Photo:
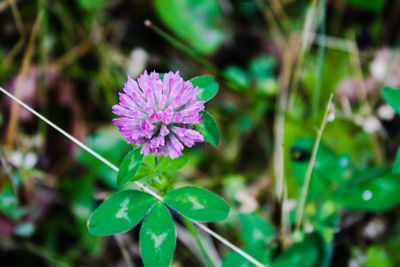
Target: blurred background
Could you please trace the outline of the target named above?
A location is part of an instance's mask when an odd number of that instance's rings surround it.
[[[400,1],[381,0],[156,0],[0,0],[0,86],[19,98],[117,166],[130,148],[112,123],[111,106],[118,102],[118,93],[129,75],[134,79],[145,70],[163,72],[179,70],[184,80],[207,74],[212,74],[220,85],[219,94],[207,104],[208,111],[216,117],[221,133],[221,141],[217,149],[205,143],[185,151],[191,162],[175,176],[175,186],[189,184],[203,186],[223,196],[233,207],[229,219],[210,227],[263,262],[268,264],[287,247],[313,233],[321,241],[305,249],[324,252],[307,266],[400,266],[398,250],[400,243],[400,174],[392,168],[400,139],[400,118],[391,106],[396,96],[382,99],[383,87],[400,88]],[[87,231],[86,220],[97,205],[116,188],[116,173],[4,95],[0,93],[0,266],[128,266],[121,253],[121,242],[134,260],[131,266],[142,266],[138,242],[138,227],[120,237],[120,243],[114,237],[93,237]],[[335,104],[334,119],[325,129],[316,159],[305,214],[305,231],[294,231],[295,212],[315,138],[331,92]],[[178,243],[172,266],[207,266],[192,238],[177,217]],[[232,267],[242,262],[225,247],[204,234],[204,239],[216,262]],[[284,208],[279,202],[283,184],[286,189]],[[285,266],[306,266],[302,259]],[[282,212],[287,218],[286,226],[281,223]]]

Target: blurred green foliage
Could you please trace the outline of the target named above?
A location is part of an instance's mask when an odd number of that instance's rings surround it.
[[[223,222],[209,226],[261,262],[270,266],[346,266],[352,261],[364,266],[399,266],[398,249],[400,242],[399,195],[400,168],[398,114],[384,118],[379,111],[385,103],[399,114],[400,96],[398,86],[375,80],[372,64],[384,46],[391,50],[392,61],[400,41],[396,21],[400,5],[395,1],[375,0],[366,1],[358,0],[327,1],[326,34],[323,62],[319,54],[322,32],[318,26],[323,19],[318,8],[310,8],[310,1],[270,1],[264,6],[262,1],[173,0],[133,1],[80,0],[74,1],[21,1],[12,9],[6,1],[1,7],[0,85],[15,94],[14,80],[19,77],[35,18],[39,12],[43,13],[28,74],[31,84],[24,86],[22,99],[75,136],[88,136],[84,143],[123,171],[118,174],[85,151],[75,151],[70,143],[41,123],[21,112],[15,147],[10,151],[1,145],[1,156],[5,161],[0,170],[0,233],[6,237],[0,245],[0,266],[97,266],[121,264],[122,256],[114,239],[95,237],[88,232],[86,221],[102,200],[120,187],[127,190],[138,189],[131,181],[137,178],[164,193],[175,187],[193,185],[207,187],[227,199],[231,207],[230,216]],[[152,156],[130,158],[128,152],[131,148],[111,124],[111,110],[131,66],[161,72],[180,69],[183,77],[199,87],[199,99],[208,101],[203,123],[196,127],[211,145],[201,144],[185,152],[185,156],[176,160],[161,157],[159,162]],[[315,130],[331,92],[335,94],[336,116],[323,133],[322,142],[318,149],[305,209],[304,228],[292,232],[284,243],[281,236],[280,204],[275,191],[274,160],[275,122],[278,114],[285,114],[283,143],[285,180],[287,185],[289,228],[294,228],[298,199],[305,177],[316,135]],[[162,218],[146,222],[142,235],[137,228],[125,235],[135,265],[142,265],[136,243],[142,238],[146,247],[142,252],[146,264],[156,259],[145,252],[155,251],[145,230],[159,228],[159,235],[173,228],[172,220],[161,204],[152,216]],[[200,266],[202,256],[192,247],[179,241],[172,265]],[[247,260],[214,241],[211,246],[223,259],[223,266],[253,266]],[[169,199],[173,219],[179,218],[178,213],[190,215],[193,210],[188,197],[197,193],[181,191],[182,204]],[[12,163],[8,154],[33,150],[39,158],[37,165],[29,168]],[[288,107],[283,111],[278,103],[285,81],[283,72],[292,51],[294,59],[288,90]],[[217,198],[209,197],[212,209],[196,219],[211,220],[227,214],[227,206]],[[0,100],[0,136],[5,140],[9,120],[10,104],[3,96]],[[143,25],[145,18],[167,32],[174,43],[168,42],[150,28]],[[302,46],[304,27],[318,34],[304,51],[294,49]],[[313,114],[313,103],[319,78],[321,82],[317,112]],[[376,129],[368,132],[367,121],[379,121]],[[182,39],[193,57],[176,45]],[[110,233],[117,229],[108,222],[101,226]],[[127,161],[143,163],[138,168],[122,161],[128,155]],[[172,245],[171,241],[164,257],[169,261]],[[147,207],[137,219],[137,224],[151,208]],[[134,56],[139,48],[146,61]],[[348,88],[342,84],[346,79],[354,82]],[[196,192],[206,200],[210,192]],[[305,23],[308,13],[314,17]],[[375,227],[371,234],[367,231],[371,225]],[[35,150],[28,146],[38,144]],[[23,35],[18,27],[23,25]],[[119,208],[122,201],[114,203]]]
[[[226,30],[223,24],[223,19],[218,1],[214,0],[155,0],[154,3],[156,11],[165,24],[177,35],[186,41],[195,49],[200,52],[206,54],[210,54],[216,51],[222,43],[226,37]]]
[[[102,129],[88,138],[86,144],[90,147],[95,151],[101,155],[105,155],[106,159],[113,164],[118,166],[129,147],[126,142],[115,128],[105,128],[107,129]],[[88,176],[94,176],[97,178],[101,178],[106,184],[112,188],[116,188],[117,184],[117,180],[116,179],[117,175],[114,170],[100,162],[94,157],[89,153],[85,151],[80,151],[77,156],[78,161],[88,167]]]

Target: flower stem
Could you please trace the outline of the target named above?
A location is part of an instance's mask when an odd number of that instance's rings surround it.
[[[299,230],[302,224],[304,210],[306,203],[307,196],[311,179],[311,177],[319,145],[321,140],[322,134],[328,121],[329,116],[332,104],[333,94],[331,94],[321,125],[317,133],[317,138],[314,144],[309,164],[307,168],[305,179],[302,189],[301,195],[296,217],[296,229]]]
[[[193,223],[189,220],[186,218],[182,216],[184,222],[188,230],[194,238],[202,254],[210,267],[216,267],[211,258],[208,254],[201,240],[199,235],[196,230]]]

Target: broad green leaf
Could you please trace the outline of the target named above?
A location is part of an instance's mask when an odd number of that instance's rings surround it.
[[[242,256],[237,253],[238,252],[232,251],[231,252],[227,254],[222,263],[222,267],[251,267],[256,266],[250,262]],[[260,262],[264,264],[268,264],[270,262],[271,254],[271,250],[268,249],[264,246],[260,246],[254,247],[254,246],[250,248],[246,247],[242,250],[244,251],[253,257]]]
[[[204,136],[205,140],[214,146],[218,146],[219,142],[220,135],[218,126],[215,120],[212,116],[211,114],[206,111],[203,116],[202,121],[201,123],[197,125],[197,128],[198,132]]]
[[[218,0],[155,0],[154,3],[156,12],[160,18],[174,33],[187,42],[196,50],[201,53],[210,54],[216,51],[222,43],[226,35],[221,26],[223,22],[223,19],[219,5]]]
[[[157,203],[151,210],[143,222],[140,232],[140,249],[143,262],[146,267],[168,267],[172,261],[176,244],[176,234],[175,225],[171,216],[166,206],[161,203]]]
[[[385,87],[382,92],[384,100],[385,100],[387,104],[388,104],[398,113],[400,113],[400,90],[388,87]]]
[[[126,155],[121,164],[119,170],[117,177],[117,183],[120,187],[128,182],[136,180],[135,176],[139,169],[142,163],[143,158],[143,154],[141,154],[141,148],[136,148],[131,151]]]
[[[169,191],[164,197],[165,203],[172,207],[179,213],[189,218],[194,220],[208,222],[224,220],[228,216],[230,207],[223,199],[214,193],[208,190],[195,186],[187,186],[176,189]]]
[[[189,159],[181,155],[181,157],[174,159],[168,158],[170,157],[165,157],[162,159],[157,167],[157,170],[160,171],[175,171],[180,169],[185,165],[187,164],[188,160]]]
[[[386,1],[387,0],[348,0],[348,2],[357,7],[368,11],[373,11],[377,12],[382,10],[385,5]]]
[[[344,188],[343,196],[341,203],[344,208],[351,210],[375,212],[380,212],[392,209],[400,204],[400,195],[398,192],[398,188],[400,188],[400,175],[386,172],[387,173],[380,173],[374,174],[374,169],[366,169],[361,176],[356,178],[356,182],[350,184]]]
[[[326,251],[324,247],[323,241],[319,235],[316,234],[309,237],[304,241],[293,245],[284,251],[272,262],[271,267],[303,267],[322,266],[321,262],[325,261]]]
[[[399,147],[396,157],[395,162],[393,164],[392,168],[392,172],[396,174],[400,174],[400,149]]]
[[[94,235],[110,235],[125,232],[130,230],[142,220],[149,210],[156,202],[155,198],[148,194],[137,190],[124,190],[114,194],[103,202],[92,214],[88,221],[88,228],[90,233]]]
[[[319,146],[314,165],[309,192],[309,197],[311,200],[319,197],[332,187],[332,185],[344,183],[345,179],[344,172],[349,164],[347,159],[345,164],[343,164],[345,158],[335,155],[331,149],[321,143]],[[294,176],[298,184],[303,185],[311,155],[314,144],[314,140],[311,138],[302,138],[295,141],[292,146],[291,151],[292,167]]]
[[[273,236],[275,232],[272,226],[268,223],[263,220],[255,213],[249,214],[241,214],[239,215],[241,226],[241,235],[240,233],[241,238],[247,247],[251,247],[265,244],[268,239]]]
[[[191,79],[191,83],[192,83],[194,88],[198,87],[197,93],[198,91],[197,99],[200,101],[204,101],[206,102],[210,100],[217,94],[219,87],[218,83],[216,83],[214,77],[210,75],[204,75],[206,76],[201,76]]]

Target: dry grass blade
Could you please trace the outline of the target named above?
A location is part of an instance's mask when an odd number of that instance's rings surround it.
[[[38,15],[32,30],[31,36],[23,59],[23,63],[19,74],[17,80],[15,88],[15,96],[20,97],[24,86],[26,73],[27,73],[30,66],[32,56],[34,48],[38,30],[38,28],[42,17],[44,12],[40,12]],[[13,146],[14,141],[15,137],[15,133],[17,129],[18,124],[18,120],[19,106],[17,102],[13,102],[11,108],[9,123],[8,130],[7,128],[6,145],[9,147]]]

